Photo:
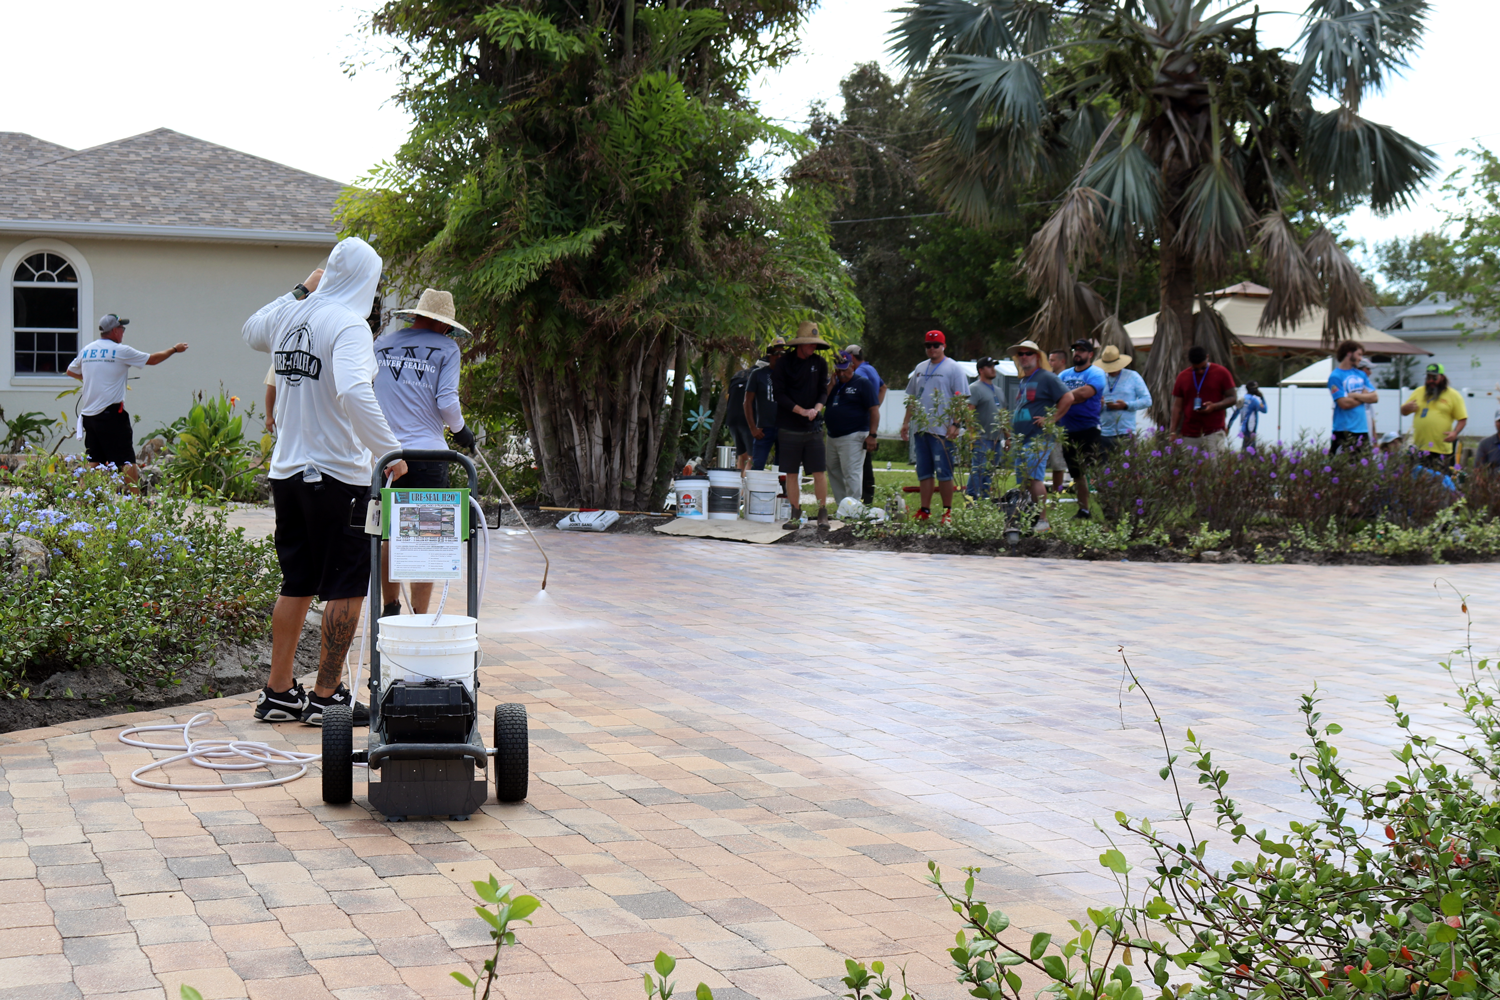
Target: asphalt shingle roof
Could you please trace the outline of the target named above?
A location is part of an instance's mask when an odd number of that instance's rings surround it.
[[[46,141],[25,133],[0,131],[0,173],[40,160],[52,159],[75,151],[67,147]]]
[[[17,133],[0,133],[0,219],[43,222],[215,228],[335,234],[331,212],[344,184],[163,128],[76,152]],[[27,148],[36,148],[43,158],[16,162]]]

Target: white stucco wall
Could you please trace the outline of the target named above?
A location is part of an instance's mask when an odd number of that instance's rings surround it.
[[[239,413],[252,401],[263,410],[263,380],[270,358],[244,346],[240,328],[250,314],[324,264],[329,248],[303,244],[282,246],[85,239],[30,239],[20,236],[0,236],[0,262],[12,261],[0,276],[9,285],[17,257],[42,248],[68,257],[80,271],[80,347],[96,338],[98,316],[111,311],[131,320],[124,342],[150,353],[181,341],[189,344],[189,351],[155,366],[134,370],[125,403],[136,422],[137,436],[187,413],[195,390],[211,395],[223,390],[240,397]],[[68,376],[18,377],[14,371],[11,292],[8,287],[0,301],[0,403],[8,418],[25,411],[41,411],[52,417],[66,412],[71,427],[79,397],[56,398],[58,392],[79,384]],[[259,420],[245,424],[246,435],[258,436],[263,430]],[[63,450],[77,450],[70,441]]]

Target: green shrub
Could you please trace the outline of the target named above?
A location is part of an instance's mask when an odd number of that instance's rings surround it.
[[[163,494],[146,500],[121,493],[121,476],[105,469],[90,471],[77,457],[34,457],[0,479],[8,489],[0,501],[0,571],[4,570],[19,537],[38,540],[49,552],[49,574],[43,579],[11,578],[0,592],[0,694],[10,695],[25,688],[27,672],[109,663],[139,685],[169,686],[178,667],[203,657],[222,642],[249,642],[269,635],[269,613],[281,584],[271,540],[249,541],[241,529],[228,530],[224,511],[190,507],[185,498]]]
[[[273,440],[268,435],[259,442],[247,442],[243,433],[242,418],[233,414],[239,400],[222,392],[205,400],[200,393],[185,419],[172,425],[175,435],[163,471],[167,482],[187,495],[232,500],[251,500],[255,498],[253,477],[269,460]]]

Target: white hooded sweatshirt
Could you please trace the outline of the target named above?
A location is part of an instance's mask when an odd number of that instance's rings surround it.
[[[382,259],[360,238],[348,238],[336,244],[317,289],[300,303],[288,292],[253,314],[243,327],[243,339],[255,350],[272,353],[276,378],[278,435],[269,471],[272,480],[300,476],[310,464],[324,474],[349,485],[368,485],[375,457],[402,448],[381,412],[372,384],[376,371],[372,334],[366,321],[382,269]]]

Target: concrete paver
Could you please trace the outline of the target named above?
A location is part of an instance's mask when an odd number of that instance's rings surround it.
[[[1426,730],[1456,728],[1438,658],[1463,639],[1455,600],[1432,587],[1439,576],[1478,596],[1500,583],[1500,567],[1386,568],[1150,565],[912,556],[668,539],[548,534],[552,591],[537,596],[538,562],[526,536],[498,531],[482,624],[482,711],[499,701],[523,701],[531,714],[532,795],[523,805],[489,804],[469,822],[421,821],[388,825],[366,807],[359,775],[354,805],[324,806],[316,776],[276,788],[200,793],[141,789],[128,778],[152,753],[116,742],[117,718],[0,737],[0,984],[39,997],[127,993],[172,998],[183,981],[214,998],[305,997],[374,1000],[468,995],[447,973],[483,961],[491,949],[469,882],[493,873],[544,902],[503,959],[503,997],[634,997],[657,949],[679,957],[679,984],[710,983],[723,997],[798,1000],[834,993],[844,957],[904,964],[928,997],[960,996],[940,952],[956,925],[923,879],[928,857],[956,877],[962,864],[981,865],[984,896],[1011,913],[1018,933],[1061,927],[1085,906],[1117,899],[1098,862],[1115,809],[1161,818],[1173,803],[1160,778],[1161,738],[1139,693],[1122,691],[1119,646],[1150,690],[1175,748],[1190,725],[1229,771],[1248,822],[1280,827],[1308,811],[1286,769],[1300,736],[1297,696],[1317,682],[1328,720],[1343,723],[1342,754],[1357,769],[1376,774],[1393,739],[1383,695],[1394,692]],[[247,698],[206,702],[218,717],[210,732],[315,750],[316,729],[254,724]],[[174,766],[174,780],[201,782],[207,772]],[[199,705],[163,714],[184,721]]]

